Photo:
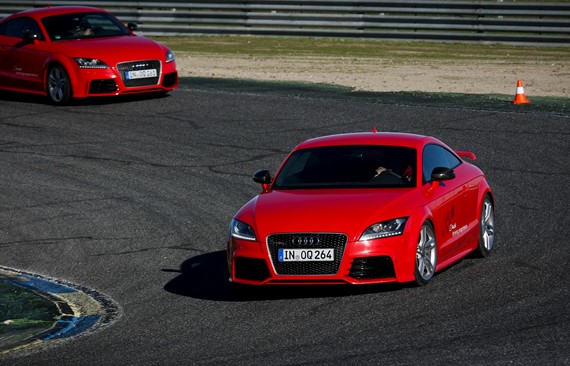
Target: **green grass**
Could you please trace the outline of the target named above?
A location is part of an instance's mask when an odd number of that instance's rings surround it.
[[[273,37],[232,36],[189,36],[185,37],[155,37],[155,39],[170,46],[176,53],[209,54],[221,56],[272,57],[322,57],[345,58],[378,58],[395,61],[446,61],[455,62],[463,60],[477,60],[493,62],[498,59],[503,60],[508,59],[510,63],[543,62],[567,62],[570,58],[570,47],[551,47],[471,44],[455,43],[415,42],[406,42],[348,39],[301,38]]]
[[[59,314],[56,305],[51,301],[34,292],[15,286],[0,282],[0,324],[7,320],[20,319],[31,319],[45,321],[54,321],[54,314]]]
[[[15,286],[0,282],[0,351],[8,348],[12,345],[42,332],[51,328],[57,320],[59,312],[55,304],[47,299],[34,292],[20,288]]]

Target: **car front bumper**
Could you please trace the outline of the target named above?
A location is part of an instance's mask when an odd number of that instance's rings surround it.
[[[322,274],[307,273],[283,274],[283,263],[278,264],[280,270],[276,269],[275,257],[271,257],[269,245],[265,242],[249,241],[231,237],[228,242],[228,268],[230,272],[230,281],[235,283],[255,285],[279,285],[344,284],[371,284],[412,281],[415,262],[415,244],[409,242],[408,234],[400,236],[366,241],[347,242],[342,253],[338,269],[334,273]],[[313,264],[319,266],[318,262]]]
[[[111,96],[133,94],[171,91],[178,87],[178,75],[175,62],[171,62],[161,65],[155,77],[142,78],[137,80],[129,80],[126,76],[126,71],[120,67],[114,67],[103,69],[76,68],[76,77],[72,79],[73,98],[81,98],[103,96]]]

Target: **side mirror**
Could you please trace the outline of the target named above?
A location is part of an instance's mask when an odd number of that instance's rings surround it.
[[[127,26],[130,31],[133,32],[137,30],[138,29],[138,25],[136,23],[130,22],[129,22]]]
[[[22,38],[27,41],[34,41],[39,39],[39,35],[35,33],[28,29],[25,29],[22,33]]]
[[[271,175],[269,171],[267,170],[260,170],[253,174],[253,180],[254,182],[262,184],[267,185],[271,183]]]
[[[432,181],[443,181],[450,180],[455,178],[455,174],[453,169],[442,167],[437,167],[433,169],[431,177]]]

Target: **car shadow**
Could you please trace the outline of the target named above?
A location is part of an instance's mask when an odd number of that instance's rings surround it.
[[[180,269],[162,269],[163,272],[179,274],[164,286],[164,290],[172,294],[206,300],[217,301],[266,301],[286,299],[317,298],[352,296],[373,293],[397,291],[405,287],[399,284],[391,284],[356,286],[346,285],[302,286],[240,286],[232,285],[228,280],[226,266],[226,251],[217,251],[196,256],[188,259],[181,264]]]
[[[0,100],[4,101],[13,102],[18,102],[34,104],[49,104],[47,97],[42,96],[33,94],[29,94],[2,90],[0,93]]]
[[[110,97],[94,97],[77,99],[73,99],[68,103],[61,107],[76,106],[103,105],[117,104],[165,98],[169,97],[170,93],[160,92],[150,93],[125,95]],[[52,105],[49,100],[48,97],[39,95],[16,92],[0,91],[0,100],[11,102],[18,102],[34,104]]]

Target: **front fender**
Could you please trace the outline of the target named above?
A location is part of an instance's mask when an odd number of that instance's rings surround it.
[[[43,68],[44,92],[47,96],[47,91],[46,89],[48,74],[50,67],[56,64],[60,65],[64,68],[67,73],[71,86],[72,98],[81,97],[85,95],[85,91],[82,89],[80,80],[78,80],[78,67],[74,60],[73,60],[68,57],[61,54],[53,54],[48,57],[44,63]]]
[[[427,221],[428,221],[435,226],[432,219],[433,216],[428,207],[417,207],[406,223],[404,245],[403,249],[400,253],[400,258],[396,259],[397,266],[395,269],[398,282],[410,282],[415,280],[416,256],[417,246],[422,225]]]
[[[496,214],[496,204],[494,194],[490,186],[486,180],[487,179],[482,179],[481,184],[479,184],[479,187],[477,195],[477,202],[478,206],[477,210],[478,216],[478,222],[480,219],[483,202],[486,196],[489,196],[493,205],[493,209]]]

